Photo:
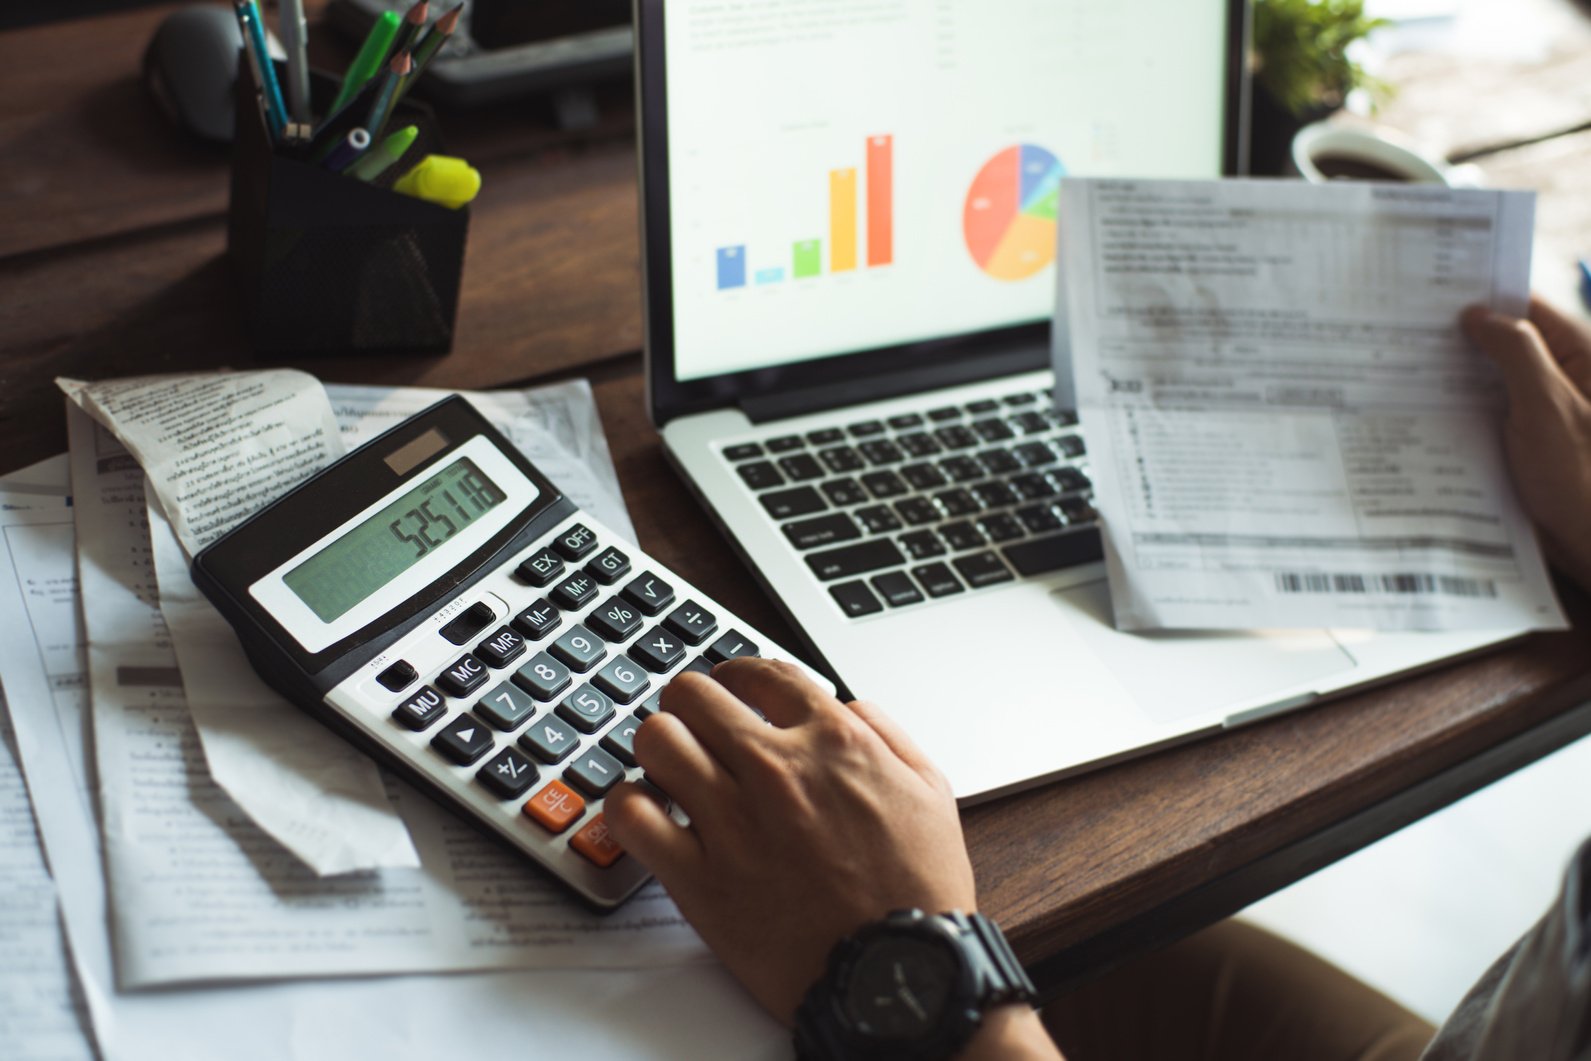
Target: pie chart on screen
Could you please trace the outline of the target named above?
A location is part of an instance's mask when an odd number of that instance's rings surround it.
[[[964,206],[963,229],[966,244],[975,263],[989,276],[1000,281],[1020,281],[1037,273],[1053,262],[1055,250],[1059,183],[1066,169],[1055,155],[1040,146],[1019,143],[1004,149],[985,162],[969,188]]]

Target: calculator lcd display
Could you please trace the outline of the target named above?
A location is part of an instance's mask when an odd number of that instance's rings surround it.
[[[331,623],[450,540],[473,521],[506,500],[506,492],[484,474],[472,460],[462,457],[429,477],[283,575],[284,584],[324,622]]]

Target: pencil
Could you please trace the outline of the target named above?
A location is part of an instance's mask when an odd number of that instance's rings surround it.
[[[387,53],[383,65],[400,54],[412,52],[420,32],[427,20],[429,13],[429,0],[418,0],[405,15],[399,35]]]
[[[398,88],[404,77],[413,70],[412,56],[405,51],[393,59],[385,79],[371,107],[365,127],[373,138],[380,137],[389,118],[396,99]]]
[[[413,70],[403,81],[399,88],[395,102],[401,100],[425,71],[430,63],[446,44],[456,30],[464,4],[460,3],[436,21],[414,50],[415,65]]]

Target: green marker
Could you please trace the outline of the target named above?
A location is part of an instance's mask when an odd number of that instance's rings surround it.
[[[382,13],[372,26],[356,57],[347,70],[336,98],[327,113],[334,113],[356,94],[361,87],[380,70],[402,23],[397,13],[389,10]]]
[[[380,144],[366,152],[358,162],[346,170],[346,174],[367,182],[377,178],[400,159],[414,143],[418,135],[418,126],[411,125],[393,133],[382,140]]]

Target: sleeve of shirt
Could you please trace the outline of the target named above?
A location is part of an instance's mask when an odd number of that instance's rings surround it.
[[[1591,1061],[1591,841],[1586,842],[1572,860],[1559,896],[1544,917],[1486,972],[1454,1011],[1423,1056],[1424,1061]]]

